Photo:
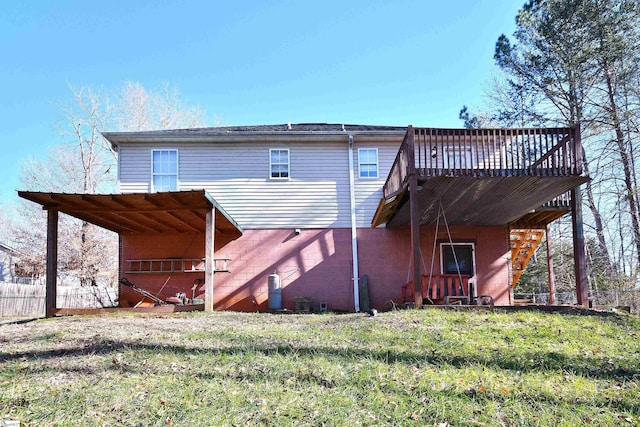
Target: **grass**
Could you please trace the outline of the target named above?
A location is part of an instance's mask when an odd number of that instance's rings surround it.
[[[412,310],[384,313],[371,317],[364,315],[282,315],[231,313],[189,313],[167,316],[124,314],[98,317],[71,317],[20,323],[0,320],[0,419],[21,420],[23,426],[98,426],[317,425],[521,426],[640,425],[640,318],[632,316],[559,314],[497,311],[463,312],[433,310]]]

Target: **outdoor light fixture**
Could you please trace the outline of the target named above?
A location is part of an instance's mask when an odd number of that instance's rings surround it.
[[[437,154],[437,147],[435,146],[433,146],[431,150],[431,156],[432,158],[436,158]]]

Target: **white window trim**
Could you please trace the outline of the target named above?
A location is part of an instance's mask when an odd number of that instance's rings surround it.
[[[170,148],[155,148],[151,149],[150,169],[151,173],[150,188],[150,192],[154,193],[158,191],[154,188],[154,176],[176,176],[176,191],[180,188],[179,173],[180,167],[179,154],[179,150],[176,148]],[[154,153],[162,151],[176,151],[176,173],[163,173],[154,173],[153,166]]]
[[[472,169],[473,167],[472,150],[470,146],[460,146],[457,145],[453,146],[444,148],[444,152],[443,167],[446,169]]]
[[[269,148],[269,167],[268,176],[270,180],[274,180],[283,181],[291,179],[291,154],[289,148]],[[287,164],[286,162],[288,175],[287,177],[276,177],[272,176],[272,167],[274,163],[272,163],[272,151],[287,151]],[[280,165],[285,163],[276,163],[274,164]]]
[[[439,244],[440,248],[440,270],[441,274],[445,274],[444,269],[444,246],[472,246],[473,277],[469,278],[469,282],[474,294],[470,297],[477,297],[477,288],[476,284],[477,270],[476,255],[475,242],[456,242],[452,243],[446,242],[442,242]]]
[[[372,179],[379,179],[380,175],[379,170],[379,155],[378,148],[369,148],[363,147],[358,149],[358,175],[359,179],[371,180]],[[370,151],[375,151],[376,155],[376,160],[375,164],[376,168],[376,177],[364,176],[361,175],[361,167],[363,163],[361,157],[362,159],[361,152],[365,150]],[[370,163],[364,163],[365,164],[372,164]]]

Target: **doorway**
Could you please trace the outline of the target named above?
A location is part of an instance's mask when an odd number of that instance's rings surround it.
[[[473,298],[477,297],[476,280],[475,243],[441,243],[440,248],[441,270],[442,274],[448,274],[457,275],[458,273],[469,276],[469,296]]]

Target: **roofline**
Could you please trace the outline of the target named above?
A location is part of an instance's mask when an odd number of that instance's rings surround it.
[[[165,132],[161,131],[141,132],[103,132],[102,135],[115,147],[122,143],[148,143],[169,142],[173,143],[194,142],[277,142],[292,140],[310,142],[338,142],[347,141],[349,135],[353,135],[356,140],[361,136],[366,136],[368,141],[393,142],[405,135],[406,128],[396,130],[370,130],[338,131],[248,131],[244,132],[240,131],[224,133],[191,133],[188,129],[184,132],[174,131]]]
[[[206,190],[199,190],[202,191],[205,198],[211,203],[213,208],[221,213],[242,235],[244,230],[226,211]]]

